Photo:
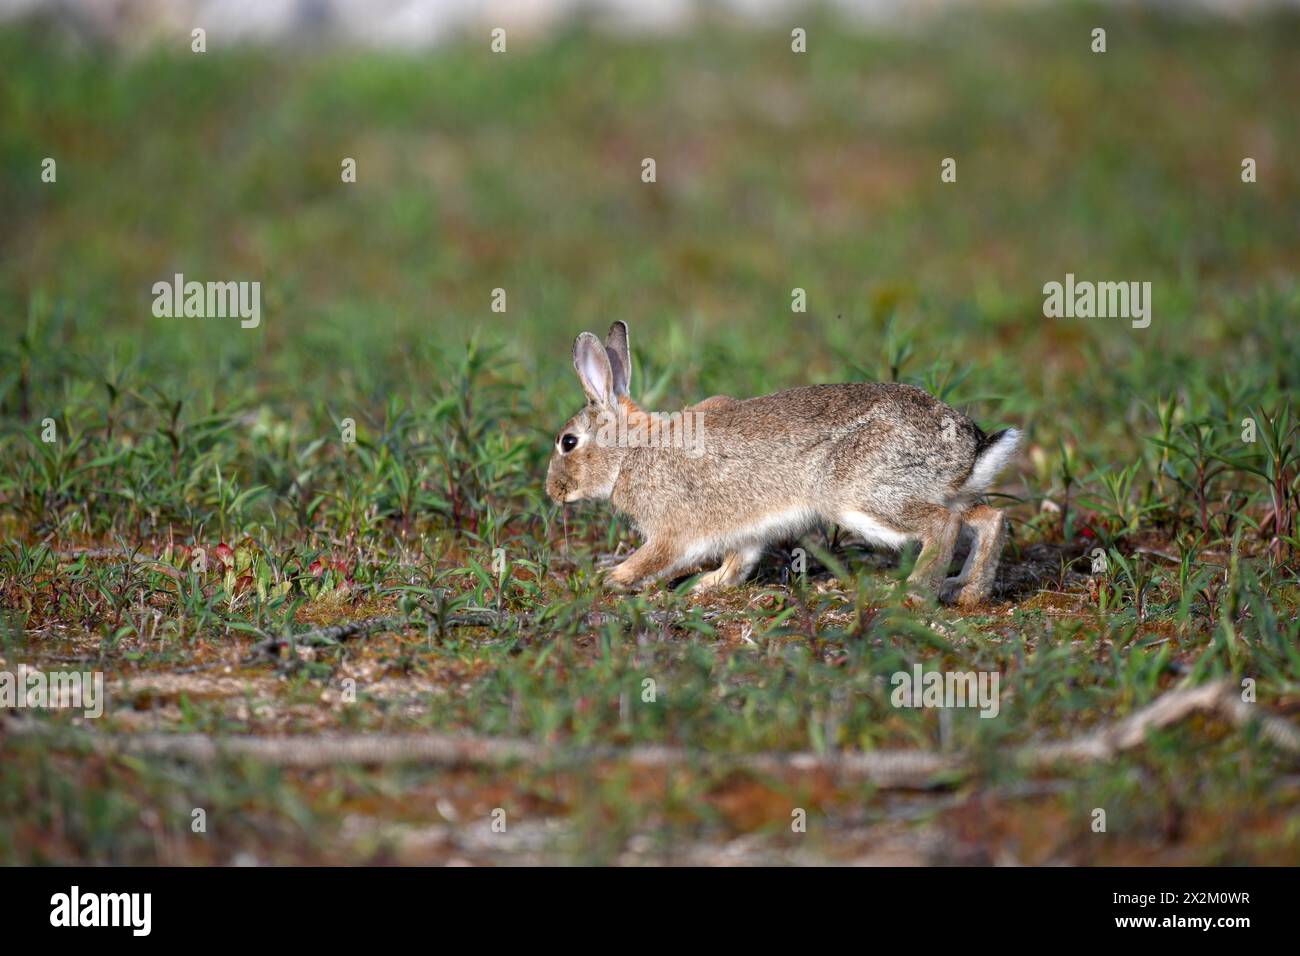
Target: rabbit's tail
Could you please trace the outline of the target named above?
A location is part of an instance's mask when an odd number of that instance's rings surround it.
[[[971,474],[961,488],[963,494],[979,495],[984,493],[1015,453],[1019,442],[1020,431],[1014,427],[988,436],[983,436],[980,442]]]

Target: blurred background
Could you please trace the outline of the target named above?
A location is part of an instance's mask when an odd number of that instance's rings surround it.
[[[1286,393],[1296,382],[1296,335],[1300,24],[1294,3],[1101,4],[844,1],[814,7],[764,0],[727,3],[525,2],[0,0],[0,348],[0,412],[21,427],[53,406],[76,422],[124,375],[202,408],[245,408],[311,437],[351,408],[362,428],[375,427],[390,396],[427,404],[445,365],[472,338],[502,347],[482,373],[512,387],[512,407],[539,463],[551,431],[580,399],[567,359],[576,332],[630,322],[641,392],[651,403],[675,407],[709,393],[751,394],[810,381],[895,376],[929,386],[991,426],[1016,421],[1044,448],[1068,438],[1094,463],[1122,461],[1140,446],[1132,431],[1145,406],[1179,391],[1203,414]],[[263,321],[255,330],[224,320],[154,318],[151,285],[177,272],[191,279],[261,281]],[[1042,286],[1071,272],[1081,279],[1153,282],[1154,322],[1140,331],[1117,319],[1044,319]],[[1242,183],[1243,157],[1257,161],[1258,182]],[[940,182],[940,163],[955,158],[957,182]],[[1092,53],[1092,29],[1107,30],[1107,52]],[[790,311],[794,288],[806,290],[807,313]],[[793,29],[806,30],[807,53],[791,52]],[[42,182],[43,159],[57,160],[57,182]],[[205,29],[206,53],[191,52],[193,28]],[[645,157],[656,160],[656,183],[640,180]],[[356,183],[341,181],[343,159],[356,160]],[[495,27],[506,30],[506,53],[490,49]],[[505,289],[506,312],[492,312],[493,289]]]

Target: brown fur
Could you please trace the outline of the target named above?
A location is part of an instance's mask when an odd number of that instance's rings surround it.
[[[908,584],[920,595],[954,597],[963,606],[981,602],[991,590],[1005,533],[1005,521],[997,510],[976,503],[1015,447],[1015,430],[989,438],[968,418],[917,387],[899,384],[859,383],[800,387],[747,400],[714,395],[664,422],[655,448],[611,439],[610,423],[621,421],[632,431],[655,420],[631,400],[626,325],[617,321],[605,343],[585,332],[574,345],[574,364],[590,402],[560,432],[547,474],[547,493],[558,502],[608,497],[615,508],[629,515],[647,541],[609,575],[613,584],[628,587],[713,559],[722,564],[698,583],[701,588],[737,584],[749,574],[765,545],[797,537],[819,524],[836,522],[873,543],[896,548],[909,540],[920,540],[921,550]],[[943,578],[963,527],[976,536],[963,574],[946,582]],[[565,453],[561,441],[573,435],[579,446]]]

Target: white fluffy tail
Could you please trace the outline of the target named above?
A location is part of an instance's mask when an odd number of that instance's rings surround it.
[[[1015,453],[1018,446],[1020,431],[1010,427],[999,435],[978,454],[971,474],[961,489],[963,493],[976,495],[984,493]]]

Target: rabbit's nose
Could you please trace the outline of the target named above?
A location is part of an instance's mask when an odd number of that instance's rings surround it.
[[[565,489],[560,482],[555,479],[549,472],[545,484],[545,489],[548,496],[554,501],[561,504],[564,500]]]

